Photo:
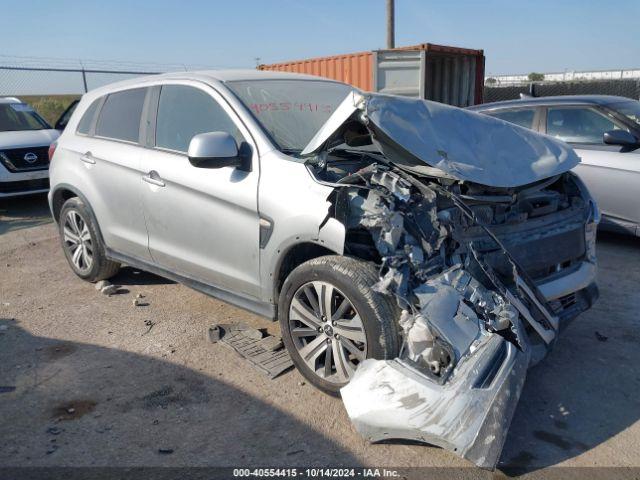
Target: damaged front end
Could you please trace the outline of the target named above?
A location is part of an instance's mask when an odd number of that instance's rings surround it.
[[[591,226],[597,221],[597,208],[576,177],[565,171],[575,165],[575,154],[561,143],[507,126],[511,149],[525,156],[539,155],[526,170],[510,176],[503,171],[492,174],[486,170],[504,164],[505,152],[490,157],[485,141],[474,159],[467,142],[442,141],[443,127],[451,127],[459,113],[416,102],[423,115],[419,141],[398,139],[408,128],[403,116],[410,110],[405,101],[375,95],[367,97],[353,93],[333,115],[304,151],[311,156],[307,165],[318,181],[335,186],[332,196],[333,216],[346,226],[345,253],[380,264],[380,279],[373,289],[396,298],[399,312],[398,327],[404,343],[397,359],[363,361],[348,385],[341,390],[345,407],[357,430],[370,441],[401,438],[427,442],[450,450],[484,468],[495,468],[533,356],[538,361],[554,343],[563,317],[576,314],[557,305],[541,292],[539,285],[595,260]],[[482,117],[479,129],[492,130]],[[465,125],[473,128],[474,116]],[[589,296],[587,308],[596,296]]]

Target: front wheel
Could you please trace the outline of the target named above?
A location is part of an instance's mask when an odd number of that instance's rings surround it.
[[[374,265],[357,259],[339,256],[326,256],[310,260],[297,267],[284,282],[279,301],[279,318],[283,340],[297,368],[312,384],[329,394],[337,395],[340,389],[349,382],[360,362],[367,358],[385,359],[397,357],[398,345],[397,309],[392,298],[373,291],[370,287],[380,279]]]

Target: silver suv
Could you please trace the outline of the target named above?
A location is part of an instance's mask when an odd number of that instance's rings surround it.
[[[52,186],[49,201],[70,266],[83,279],[93,282],[113,276],[124,263],[167,277],[271,319],[279,319],[284,342],[300,372],[322,391],[341,394],[356,427],[369,438],[413,438],[441,445],[486,466],[496,462],[528,366],[551,348],[561,327],[592,304],[596,297],[595,232],[599,211],[584,186],[570,171],[579,161],[572,149],[562,142],[487,116],[432,102],[357,92],[348,85],[315,77],[272,72],[232,71],[171,74],[141,78],[94,90],[83,97],[56,145],[50,169]]]

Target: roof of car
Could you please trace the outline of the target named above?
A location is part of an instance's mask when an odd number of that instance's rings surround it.
[[[18,98],[14,97],[0,97],[0,104],[7,104],[22,103]]]
[[[116,89],[143,84],[149,82],[166,79],[185,80],[192,80],[208,82],[225,82],[251,80],[311,80],[320,81],[335,82],[337,81],[326,78],[310,75],[285,72],[248,69],[236,69],[234,70],[210,70],[183,72],[176,72],[145,76],[117,82],[109,84],[91,91],[90,93],[101,95]]]
[[[250,80],[275,79],[295,79],[318,80],[326,80],[333,81],[329,79],[311,75],[266,70],[246,69],[236,69],[234,70],[208,70],[191,72],[193,75],[204,76],[223,82],[231,81]],[[167,74],[167,76],[172,76],[175,74]]]
[[[626,101],[632,101],[632,99],[625,97],[605,95],[568,95],[566,96],[557,96],[535,97],[488,103],[468,107],[468,109],[479,111],[497,108],[543,105],[556,104],[589,104],[604,105]]]

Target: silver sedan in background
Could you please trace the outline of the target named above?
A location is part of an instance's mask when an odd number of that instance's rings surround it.
[[[470,107],[470,109],[558,138],[570,144],[581,159],[581,163],[574,169],[585,183],[598,202],[603,217],[601,225],[604,229],[640,236],[640,196],[638,192],[640,185],[640,102],[622,97],[598,95],[563,96],[532,98],[492,103]]]

